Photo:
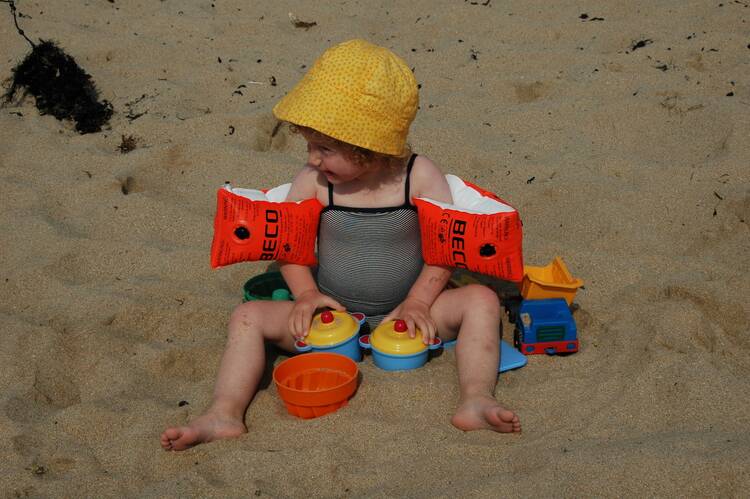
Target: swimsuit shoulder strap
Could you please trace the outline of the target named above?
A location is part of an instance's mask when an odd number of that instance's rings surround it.
[[[412,154],[407,165],[407,168],[405,184],[405,199],[404,206],[411,206],[410,197],[410,176],[417,154]]]
[[[328,184],[328,204],[329,208],[334,206],[333,199],[333,183],[332,185],[329,181]]]

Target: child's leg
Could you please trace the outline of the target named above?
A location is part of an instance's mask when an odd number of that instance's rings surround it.
[[[438,333],[442,339],[447,340],[457,337],[456,354],[459,379],[460,399],[458,407],[452,419],[453,425],[463,430],[488,429],[501,432],[521,432],[520,420],[516,414],[500,405],[494,397],[494,391],[497,379],[499,356],[500,303],[496,293],[487,287],[478,285],[471,285],[444,291],[432,305],[431,314],[437,325]]]
[[[211,405],[205,413],[185,426],[167,428],[161,436],[161,445],[167,450],[182,450],[196,444],[217,439],[237,436],[247,431],[244,422],[244,414],[257,389],[265,367],[265,357],[264,342],[269,341],[288,351],[292,351],[294,341],[289,332],[287,321],[293,306],[293,302],[269,301],[251,301],[238,306],[232,314],[229,322],[227,342],[218,373]]]

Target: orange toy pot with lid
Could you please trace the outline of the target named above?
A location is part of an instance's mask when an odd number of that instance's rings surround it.
[[[409,337],[407,325],[404,320],[396,320],[380,324],[371,335],[363,335],[359,341],[361,347],[372,350],[373,358],[376,365],[385,370],[407,370],[420,367],[426,363],[429,350],[434,350],[442,347],[442,341],[436,337],[429,346],[423,343],[421,333],[418,329],[414,338]]]
[[[301,352],[306,352],[310,351],[319,352],[337,353],[348,357],[357,362],[361,360],[362,356],[358,341],[360,327],[365,319],[364,313],[350,313],[335,311],[324,311],[313,318],[309,333],[303,340],[298,340],[295,344],[296,349]]]

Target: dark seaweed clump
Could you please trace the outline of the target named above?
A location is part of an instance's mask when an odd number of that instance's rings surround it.
[[[99,102],[99,94],[90,75],[83,70],[72,57],[67,54],[53,42],[42,40],[13,70],[12,85],[4,97],[9,103],[19,88],[24,88],[24,95],[31,94],[36,98],[36,106],[42,114],[51,114],[60,120],[69,119],[75,121],[75,129],[82,134],[97,132],[107,123],[113,112],[111,104],[106,100]]]

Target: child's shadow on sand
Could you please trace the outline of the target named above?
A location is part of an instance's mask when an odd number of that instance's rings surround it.
[[[266,362],[262,376],[259,385],[259,390],[267,390],[272,383],[274,366],[277,360],[280,356],[286,358],[293,356],[294,355],[280,349],[272,344],[265,344],[265,352]]]
[[[266,390],[273,382],[273,373],[274,367],[279,357],[283,357],[284,359],[292,357],[295,354],[284,351],[272,344],[266,343],[265,346],[265,357],[266,361],[262,377],[259,384],[259,390]],[[272,262],[264,271],[264,273],[275,272],[280,272],[280,265],[276,262]]]

